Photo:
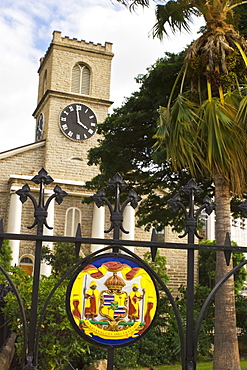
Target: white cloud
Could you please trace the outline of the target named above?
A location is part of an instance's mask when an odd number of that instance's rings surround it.
[[[113,43],[113,51],[115,55],[113,59],[112,70],[111,99],[115,102],[114,106],[119,106],[127,96],[139,88],[134,79],[137,75],[145,73],[147,67],[154,63],[158,57],[162,57],[166,51],[177,52],[181,50],[192,40],[192,36],[184,35],[173,37],[163,42],[148,36],[155,22],[154,9],[140,9],[131,13],[125,8],[113,0],[72,0],[68,1],[60,0],[3,0],[0,4],[0,31],[2,35],[0,46],[0,109],[1,113],[0,130],[0,151],[30,143],[34,140],[35,123],[32,114],[36,106],[37,99],[38,81],[37,71],[39,64],[39,59],[43,56],[49,45],[54,30],[62,31],[62,36],[67,36],[103,44],[107,41]],[[196,37],[195,31],[200,28],[197,24],[194,28],[194,37]]]

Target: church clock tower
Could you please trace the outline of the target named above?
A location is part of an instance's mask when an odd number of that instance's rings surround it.
[[[98,137],[96,133],[97,124],[104,121],[112,102],[109,101],[111,64],[113,55],[112,50],[112,44],[107,42],[103,45],[62,37],[60,32],[54,31],[52,41],[45,55],[40,61],[39,76],[38,105],[33,115],[36,120],[36,142],[45,140],[45,149],[44,168],[54,177],[70,180],[87,181],[97,173],[97,167],[87,167],[87,153],[90,148],[96,146]]]

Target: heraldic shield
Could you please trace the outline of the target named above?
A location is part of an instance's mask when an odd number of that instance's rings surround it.
[[[158,291],[154,280],[144,267],[133,258],[126,255],[112,254],[102,254],[90,260],[90,264],[82,265],[71,280],[67,290],[67,294],[66,303],[68,316],[74,328],[83,338],[92,343],[104,346],[112,346],[119,347],[130,344],[134,341],[138,339],[149,330],[156,315],[158,298]]]

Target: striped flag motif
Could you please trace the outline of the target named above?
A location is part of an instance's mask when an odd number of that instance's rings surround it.
[[[105,294],[103,295],[104,297],[104,303],[103,301],[104,306],[110,306],[113,301],[114,303],[114,295],[109,294]]]
[[[117,301],[115,301],[114,296],[113,294],[108,294],[104,293],[103,295],[104,299],[103,304],[105,306],[107,306],[114,311],[114,318],[116,318],[121,315],[124,315],[126,312],[126,307],[122,306],[119,306]]]
[[[114,312],[114,318],[116,318],[121,315],[124,315],[126,312],[126,308],[123,306],[119,306]]]

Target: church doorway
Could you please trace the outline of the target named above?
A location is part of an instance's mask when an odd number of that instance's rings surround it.
[[[28,275],[32,276],[33,272],[33,263],[32,259],[28,256],[23,256],[20,261],[19,265],[27,274]]]

